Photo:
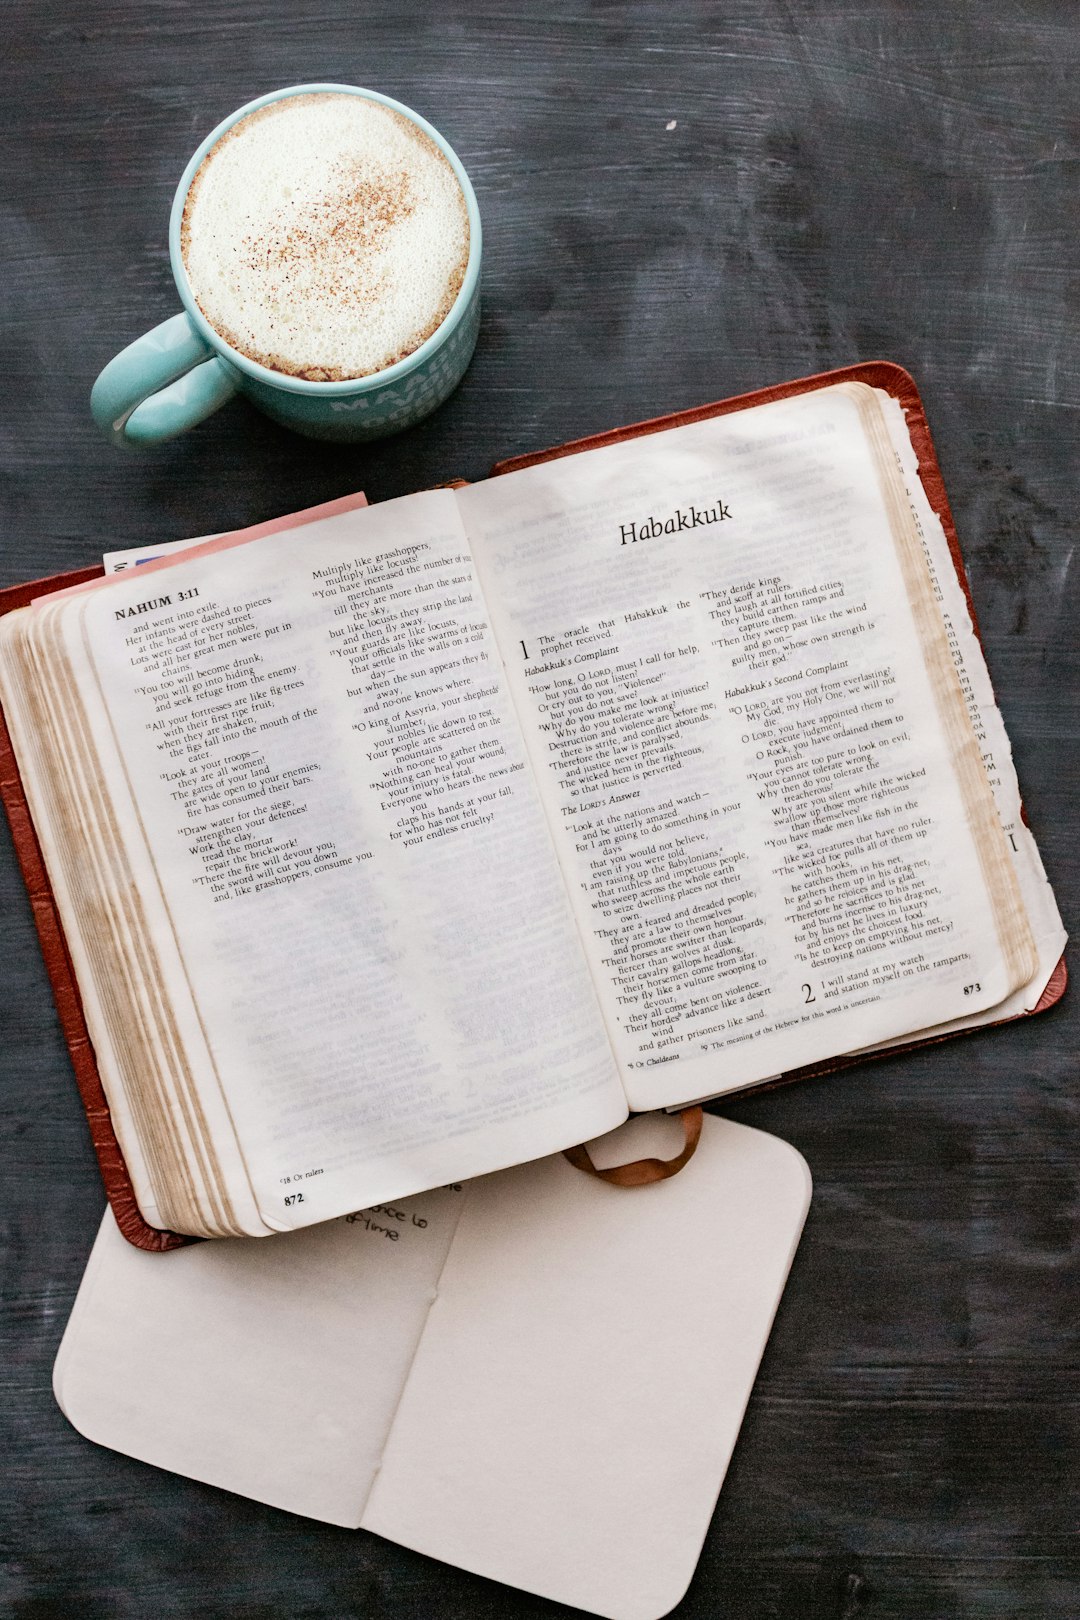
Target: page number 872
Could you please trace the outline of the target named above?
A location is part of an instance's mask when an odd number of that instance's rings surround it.
[[[284,1196],[284,1204],[286,1208],[304,1201],[304,1194],[302,1192],[291,1195]]]
[[[964,986],[964,995],[967,996],[976,993],[981,992],[981,985],[978,981]]]

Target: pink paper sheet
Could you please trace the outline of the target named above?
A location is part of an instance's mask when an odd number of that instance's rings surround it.
[[[336,516],[368,505],[364,492],[352,494],[246,528],[222,534],[200,545],[150,561],[140,566],[140,577],[210,553],[248,543],[278,532]],[[128,572],[122,572],[101,577],[36,600],[56,601],[68,595],[94,590],[132,578]]]

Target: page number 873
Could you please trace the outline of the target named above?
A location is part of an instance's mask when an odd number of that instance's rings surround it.
[[[972,994],[981,992],[982,987],[978,981],[964,986],[964,995],[968,996]]]

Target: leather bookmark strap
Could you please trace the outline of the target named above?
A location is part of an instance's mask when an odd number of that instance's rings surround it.
[[[596,1167],[584,1144],[564,1150],[564,1155],[572,1165],[584,1172],[617,1186],[632,1187],[652,1184],[677,1174],[689,1161],[696,1149],[702,1131],[703,1113],[701,1106],[696,1105],[680,1111],[684,1134],[684,1148],[671,1159],[646,1158],[605,1169]]]

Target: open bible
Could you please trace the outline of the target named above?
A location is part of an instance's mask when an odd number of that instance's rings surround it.
[[[848,375],[518,469],[469,487],[424,492],[227,548],[199,548],[8,614],[0,626],[0,692],[114,1124],[142,1215],[152,1227],[206,1236],[283,1231],[551,1153],[615,1127],[631,1111],[676,1107],[861,1050],[1017,1015],[1036,1007],[1062,955],[1063,929],[1021,809],[1007,742],[941,520],[920,475],[908,378],[877,366],[878,388]],[[887,384],[902,378],[908,414]]]

